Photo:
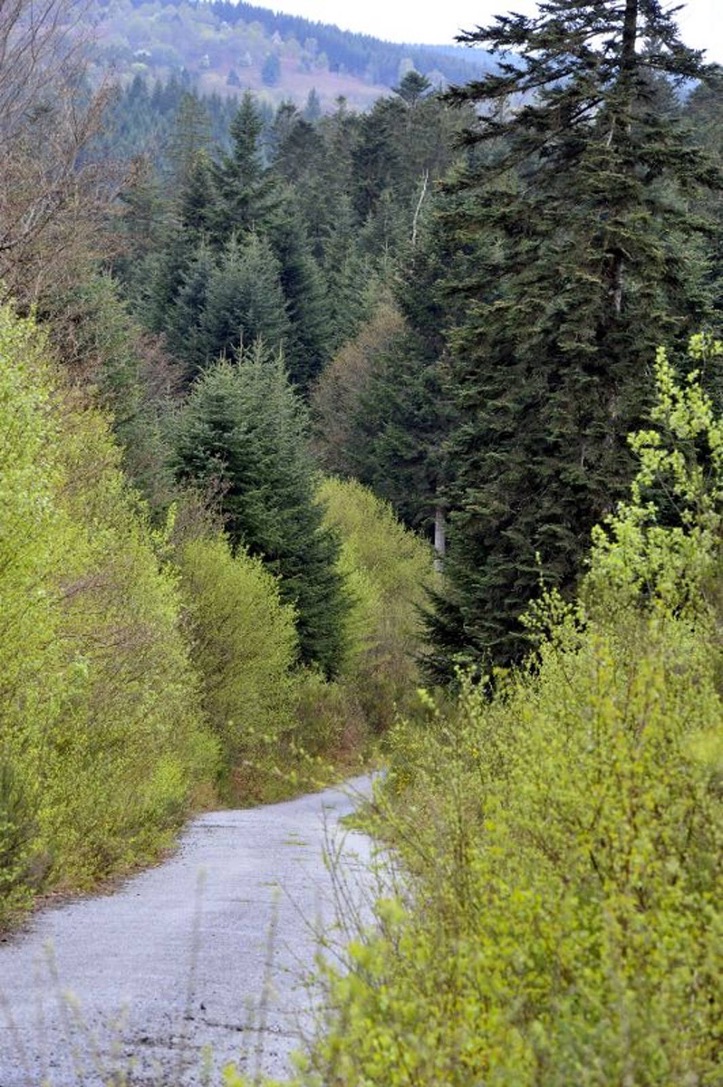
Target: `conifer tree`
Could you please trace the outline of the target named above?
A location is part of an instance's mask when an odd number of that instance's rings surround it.
[[[184,365],[186,381],[190,381],[209,360],[214,357],[206,330],[203,324],[203,317],[207,303],[210,281],[216,267],[215,256],[206,242],[202,241],[195,251],[174,293],[175,297],[168,299],[162,327],[166,334],[169,349]]]
[[[200,318],[201,326],[205,334],[207,361],[223,355],[231,357],[240,343],[249,345],[261,338],[275,350],[284,345],[289,334],[287,308],[281,281],[281,266],[267,240],[255,232],[251,232],[241,239],[232,236],[217,260],[209,278],[204,308]]]
[[[187,163],[179,200],[180,230],[187,244],[200,245],[177,293],[167,329],[175,350],[196,370],[221,354],[229,354],[240,340],[251,344],[258,336],[273,347],[283,346],[289,373],[294,383],[304,390],[329,356],[329,322],[323,281],[290,189],[286,192],[278,175],[264,165],[261,147],[262,117],[250,94],[245,96],[231,125],[232,150],[212,163],[202,152]],[[306,123],[297,118],[293,107],[286,107],[277,115],[278,134]],[[217,255],[213,269],[206,268],[210,257],[207,246]]]
[[[701,272],[697,238],[708,226],[687,211],[689,198],[705,186],[721,187],[721,175],[688,139],[669,103],[668,87],[710,76],[699,54],[682,45],[673,19],[656,0],[547,0],[537,16],[498,16],[493,26],[465,34],[461,41],[484,45],[500,56],[499,70],[450,94],[453,101],[478,107],[480,120],[468,133],[477,161],[447,198],[449,228],[461,247],[477,247],[476,275],[456,284],[466,301],[466,312],[452,336],[454,397],[461,419],[448,449],[457,477],[449,496],[454,512],[452,551],[447,567],[449,589],[429,623],[435,647],[430,666],[437,677],[448,677],[455,662],[486,658],[505,664],[524,653],[525,643],[518,619],[541,579],[569,591],[575,581],[593,524],[616,504],[629,478],[630,461],[625,438],[645,413],[642,375],[658,342],[678,343],[712,311]]]
[[[214,217],[213,187],[211,161],[206,151],[199,151],[188,165],[186,173],[179,187],[177,205],[177,213],[179,225],[189,239],[198,240],[208,237],[211,233]]]
[[[318,667],[327,676],[335,675],[343,655],[343,622],[348,606],[342,579],[336,568],[339,546],[333,534],[322,526],[322,509],[315,501],[314,469],[307,447],[307,416],[298,395],[288,382],[281,355],[271,354],[258,342],[241,353],[236,364],[223,360],[206,370],[195,385],[179,419],[175,439],[175,454],[178,477],[198,485],[217,485],[226,529],[234,549],[244,548],[261,557],[269,570],[279,577],[281,600],[295,607],[300,663]]]
[[[247,91],[229,128],[232,145],[230,153],[223,154],[212,168],[215,196],[214,219],[212,229],[213,238],[221,245],[232,232],[238,233],[262,226],[276,201],[275,180],[263,163],[260,140],[264,126],[262,118],[251,94]]]
[[[436,228],[425,230],[420,242],[406,262],[396,284],[395,299],[402,321],[375,355],[361,383],[351,411],[354,438],[345,456],[354,476],[391,503],[398,517],[407,525],[432,536],[433,526],[442,513],[442,492],[447,473],[444,443],[451,426],[452,406],[445,394],[446,350],[444,331],[453,311],[453,301],[443,299],[440,284],[456,257],[444,248],[444,235]]]
[[[171,169],[171,178],[174,189],[182,190],[187,185],[199,158],[208,154],[211,144],[211,119],[205,104],[194,94],[184,92],[181,96],[176,115],[174,128],[170,140],[169,157]]]
[[[269,225],[268,234],[279,269],[279,279],[289,323],[285,349],[287,371],[294,384],[305,393],[330,356],[331,340],[331,314],[327,301],[325,284],[319,266],[314,258],[302,218],[297,209],[292,191],[289,189]],[[268,343],[275,342],[264,329],[259,332]]]
[[[323,256],[323,271],[328,301],[330,346],[332,351],[342,346],[354,336],[365,319],[369,317],[373,303],[379,292],[371,259],[360,251],[358,229],[349,198],[341,194],[338,199],[333,220],[326,224],[320,239],[320,245]]]

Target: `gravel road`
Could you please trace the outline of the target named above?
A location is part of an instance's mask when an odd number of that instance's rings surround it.
[[[321,932],[335,940],[341,938],[333,880],[323,854],[336,852],[348,896],[347,915],[364,908],[370,891],[370,841],[361,834],[342,832],[337,821],[354,808],[356,798],[369,790],[369,779],[357,779],[346,786],[281,804],[249,810],[208,813],[194,820],[183,834],[177,851],[170,860],[133,878],[110,895],[84,898],[39,912],[25,931],[0,943],[0,1087],[87,1087],[114,1082],[171,1087],[206,1083],[203,1061],[217,1069],[233,1059],[241,1069],[282,1078],[289,1072],[289,1054],[313,1027],[315,1002],[320,998],[308,981]]]

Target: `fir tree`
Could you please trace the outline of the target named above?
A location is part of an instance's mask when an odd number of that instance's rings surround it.
[[[207,294],[200,322],[205,334],[207,358],[215,359],[222,355],[231,356],[240,344],[251,344],[261,338],[275,350],[283,346],[289,334],[289,324],[285,299],[280,277],[281,267],[268,241],[253,231],[240,241],[233,235],[219,257],[209,277]]]
[[[337,570],[338,542],[322,524],[322,510],[315,500],[314,468],[307,447],[307,421],[303,406],[288,381],[281,356],[270,354],[258,343],[241,354],[236,365],[224,360],[209,368],[196,383],[177,423],[175,446],[176,469],[180,478],[198,485],[217,484],[228,535],[234,549],[243,548],[261,557],[269,570],[279,576],[281,599],[295,607],[301,663],[318,667],[328,677],[337,672],[343,653],[343,621],[348,605],[341,576]]]
[[[222,155],[213,167],[215,202],[212,234],[217,243],[223,244],[230,234],[261,227],[275,203],[275,180],[270,174],[263,161],[260,141],[264,128],[263,120],[251,94],[247,91],[230,126],[231,152]]]
[[[710,312],[695,239],[707,225],[687,212],[687,200],[704,185],[721,186],[720,174],[688,139],[673,112],[660,108],[669,84],[708,77],[700,55],[681,44],[674,21],[656,0],[548,0],[538,16],[507,15],[461,40],[486,45],[501,57],[498,71],[451,94],[453,101],[478,106],[481,118],[468,135],[478,161],[448,197],[448,223],[460,246],[476,250],[475,276],[453,284],[466,298],[466,312],[452,336],[454,399],[461,418],[448,449],[457,477],[449,495],[454,512],[452,551],[447,567],[449,588],[429,624],[435,647],[430,666],[437,677],[448,677],[455,662],[484,658],[507,664],[525,651],[519,617],[542,577],[550,584],[572,589],[594,523],[622,496],[631,468],[625,437],[645,413],[643,374],[658,342],[677,343]]]
[[[214,350],[203,321],[208,299],[210,280],[216,268],[215,256],[206,242],[200,242],[186,270],[183,274],[174,298],[168,305],[163,327],[166,334],[169,348],[173,355],[184,362],[186,382],[190,382],[196,374],[207,362],[218,354]]]
[[[184,189],[188,183],[199,157],[208,154],[211,146],[211,119],[205,104],[194,94],[183,92],[178,105],[174,126],[171,136],[168,156],[171,170],[171,181],[174,189]]]
[[[454,305],[443,297],[439,286],[457,257],[444,248],[444,235],[437,229],[427,230],[406,262],[396,283],[395,298],[404,322],[401,331],[391,338],[369,369],[353,412],[356,418],[355,440],[348,454],[355,476],[389,502],[404,523],[431,536],[435,522],[439,522],[443,507],[443,487],[447,478],[445,443],[451,424],[451,405],[445,393],[446,367],[445,325],[450,321]]]
[[[288,373],[295,385],[305,393],[330,356],[331,333],[331,316],[326,296],[326,289],[321,272],[312,252],[303,221],[296,207],[292,191],[289,189],[269,225],[268,236],[279,267],[279,280],[288,316],[289,324],[285,353]],[[262,333],[267,342],[273,342],[268,333]]]

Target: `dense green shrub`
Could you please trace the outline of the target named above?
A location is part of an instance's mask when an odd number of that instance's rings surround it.
[[[48,377],[43,366],[40,347],[29,324],[16,321],[4,307],[0,311],[0,857],[3,861],[0,888],[0,925],[6,912],[26,897],[25,879],[32,854],[38,852],[38,831],[33,813],[37,811],[40,795],[34,770],[39,762],[39,740],[56,711],[62,694],[61,670],[58,645],[59,611],[57,593],[51,590],[51,576],[64,555],[65,519],[53,500],[61,481],[60,466],[51,441],[56,429],[51,414]]]
[[[293,608],[281,602],[278,581],[266,570],[261,560],[239,550],[233,555],[226,537],[194,539],[180,546],[178,558],[192,659],[202,682],[202,703],[206,718],[221,742],[225,775],[240,774],[244,764],[253,764],[271,748],[281,747],[295,730],[295,681],[292,671],[298,654]]]
[[[0,852],[3,856],[5,905],[9,909],[30,881],[48,880],[81,885],[156,850],[182,815],[196,785],[214,772],[216,746],[202,724],[196,680],[180,630],[180,607],[175,574],[159,557],[160,540],[152,534],[136,495],[128,489],[120,467],[120,455],[103,416],[77,402],[52,373],[45,361],[46,345],[31,321],[20,321],[7,308],[0,311],[0,731]]]
[[[346,580],[353,603],[347,622],[347,655],[342,672],[342,680],[354,694],[371,729],[379,734],[390,726],[397,710],[410,710],[418,680],[416,657],[420,643],[419,610],[424,601],[424,588],[434,577],[430,547],[398,521],[389,505],[357,482],[326,478],[320,485],[316,495],[325,512],[325,522],[335,530],[341,542],[340,566]]]
[[[213,745],[202,722],[198,687],[180,627],[180,604],[175,572],[157,556],[157,545],[135,496],[128,488],[120,468],[120,453],[112,442],[105,419],[93,410],[67,410],[61,424],[61,454],[67,479],[58,500],[72,525],[72,547],[58,576],[62,611],[60,642],[63,649],[64,705],[50,733],[53,743],[44,759],[46,770],[44,817],[55,848],[62,853],[61,871],[82,877],[87,866],[92,876],[101,867],[115,868],[154,847],[162,830],[179,825],[195,781],[213,771]]]

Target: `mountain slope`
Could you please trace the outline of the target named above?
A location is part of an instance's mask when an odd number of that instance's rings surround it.
[[[97,0],[94,15],[97,41],[95,63],[101,72],[111,67],[122,81],[138,75],[165,81],[173,74],[188,76],[199,91],[204,93],[237,94],[246,89],[261,93],[274,105],[289,98],[301,104],[314,89],[323,109],[331,109],[339,96],[344,96],[353,107],[364,108],[392,86],[412,67],[438,85],[467,82],[489,66],[489,55],[460,48],[398,45],[244,3],[233,4],[225,0],[165,0]]]

